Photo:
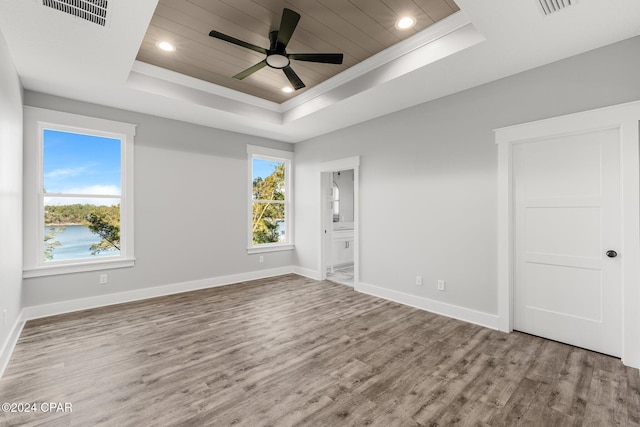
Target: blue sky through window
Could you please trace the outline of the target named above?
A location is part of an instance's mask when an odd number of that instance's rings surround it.
[[[272,173],[276,167],[283,163],[279,161],[260,159],[253,159],[253,175],[252,179],[255,180],[258,176],[264,179]]]
[[[45,129],[43,137],[44,189],[49,193],[102,194],[117,195],[121,194],[121,141],[117,139]]]

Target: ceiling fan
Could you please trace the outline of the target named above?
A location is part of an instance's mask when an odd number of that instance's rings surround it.
[[[270,47],[266,49],[243,41],[213,30],[209,34],[209,36],[267,55],[264,60],[237,74],[233,78],[241,80],[266,66],[276,69],[282,69],[288,79],[295,90],[305,87],[304,83],[293,70],[290,65],[290,59],[318,63],[343,64],[343,54],[339,53],[287,53],[286,50],[287,45],[300,19],[300,15],[292,10],[284,8],[279,29],[269,33]]]

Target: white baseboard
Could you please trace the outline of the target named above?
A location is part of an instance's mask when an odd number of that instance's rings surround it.
[[[236,283],[293,273],[295,269],[291,266],[257,271],[173,284],[134,290],[125,292],[109,294],[30,307],[25,307],[22,312],[22,321],[24,321],[82,310],[129,302],[197,290],[228,285]]]
[[[6,340],[0,348],[0,377],[1,379],[6,368],[23,329],[25,322],[22,318],[22,313],[16,320],[13,326],[11,331]]]
[[[366,284],[361,282],[355,285],[355,290],[367,294],[396,302],[416,308],[453,318],[497,330],[499,329],[499,316],[445,303],[439,301],[391,290],[377,286]]]
[[[297,266],[293,266],[293,273],[315,280],[321,280],[320,273],[319,271],[309,269]]]

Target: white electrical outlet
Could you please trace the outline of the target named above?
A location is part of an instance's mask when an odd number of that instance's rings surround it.
[[[421,286],[423,285],[422,276],[416,276],[416,286]]]
[[[445,289],[445,281],[443,280],[438,280],[437,283],[437,287],[439,291],[444,291]]]
[[[100,274],[99,279],[99,284],[107,284],[108,282],[108,278],[107,274]]]
[[[259,258],[259,263],[264,263],[264,256],[260,255]]]

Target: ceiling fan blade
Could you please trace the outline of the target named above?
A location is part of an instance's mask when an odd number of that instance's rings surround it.
[[[313,62],[321,63],[342,64],[343,60],[343,54],[339,53],[334,54],[318,53],[305,53],[301,54],[289,54],[288,57],[295,60]]]
[[[282,69],[284,73],[288,79],[295,90],[297,90],[305,87],[304,83],[301,80],[298,76],[293,70],[290,66],[287,66]]]
[[[243,71],[233,76],[233,78],[241,80],[247,77],[257,71],[261,69],[267,65],[266,60],[264,60]]]
[[[290,39],[300,19],[300,15],[292,10],[285,8],[281,19],[280,27],[278,31],[278,35],[277,40],[278,44],[278,48],[284,50],[289,42]]]
[[[276,51],[277,47],[278,39],[277,40],[278,35],[278,31],[277,30],[275,31],[271,31],[269,35],[270,45],[270,46],[269,50],[274,51]]]
[[[267,54],[267,50],[263,48],[243,41],[227,35],[213,30],[209,34],[209,36],[237,45],[242,47],[247,48],[266,55]]]

